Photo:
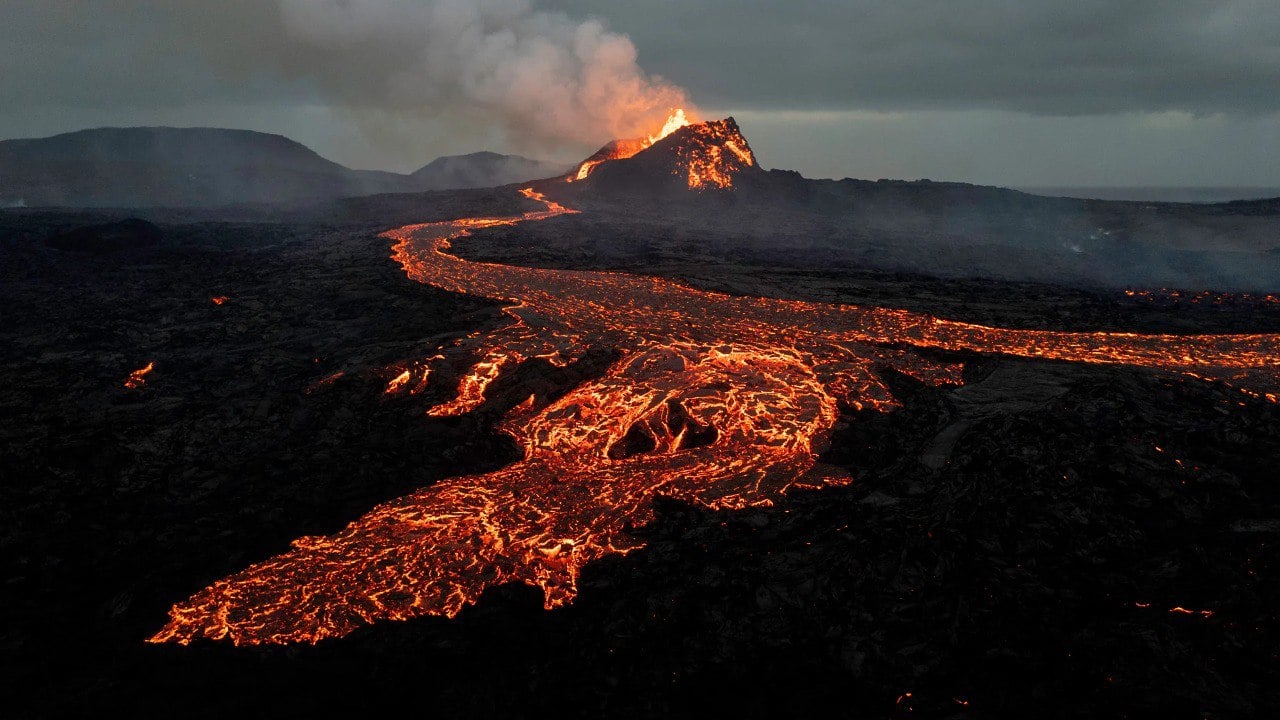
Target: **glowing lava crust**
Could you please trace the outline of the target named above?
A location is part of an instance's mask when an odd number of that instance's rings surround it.
[[[172,608],[168,624],[150,641],[187,643],[202,637],[242,644],[310,642],[341,636],[369,623],[428,615],[453,616],[492,586],[519,581],[542,589],[547,609],[572,601],[581,567],[606,555],[631,552],[643,544],[627,531],[651,521],[653,500],[660,495],[712,508],[768,506],[792,489],[848,484],[848,474],[817,462],[842,408],[887,412],[900,405],[877,372],[887,366],[933,385],[961,383],[961,365],[929,359],[910,348],[927,348],[1084,362],[1133,365],[1226,380],[1261,394],[1275,392],[1280,335],[1186,336],[1008,330],[950,321],[900,310],[729,296],[695,289],[670,281],[618,273],[537,269],[470,262],[449,254],[450,243],[476,229],[540,220],[574,212],[526,188],[526,197],[543,202],[545,209],[515,217],[475,218],[408,226],[385,233],[409,277],[437,288],[506,301],[509,322],[394,376],[387,393],[422,393],[436,367],[468,358],[471,365],[451,398],[428,411],[434,416],[461,415],[480,406],[492,381],[534,357],[566,366],[595,346],[620,353],[606,371],[551,402],[536,395],[507,413],[500,427],[523,448],[523,459],[493,473],[448,479],[377,507],[333,536],[299,538],[290,550],[217,582]]]

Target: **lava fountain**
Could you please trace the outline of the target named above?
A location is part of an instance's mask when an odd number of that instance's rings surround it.
[[[564,179],[570,182],[585,180],[595,168],[606,162],[629,158],[650,147],[678,130],[691,124],[683,108],[676,108],[670,115],[662,127],[657,133],[638,138],[611,141],[579,165],[577,169]]]
[[[842,409],[887,412],[900,406],[879,372],[888,367],[932,385],[960,385],[962,364],[935,360],[917,349],[936,349],[1082,362],[1133,365],[1224,380],[1261,392],[1275,391],[1280,335],[1175,336],[999,329],[891,309],[732,296],[695,289],[672,281],[619,273],[536,269],[466,261],[449,253],[450,243],[478,229],[541,220],[575,212],[528,188],[522,192],[542,208],[514,217],[471,218],[409,226],[387,232],[396,259],[412,279],[441,289],[505,301],[505,325],[468,337],[455,348],[395,374],[386,393],[420,393],[443,364],[470,364],[450,398],[427,411],[434,416],[460,416],[481,406],[494,379],[537,357],[561,366],[577,362],[591,347],[612,350],[617,358],[602,373],[555,399],[532,397],[507,412],[498,428],[518,441],[523,459],[494,472],[447,479],[374,508],[334,536],[297,538],[290,550],[214,583],[171,609],[169,622],[150,641],[187,643],[202,638],[245,644],[312,642],[345,635],[369,623],[430,615],[453,616],[493,586],[516,581],[540,588],[548,610],[572,601],[582,566],[607,555],[628,553],[643,545],[629,530],[650,522],[658,495],[718,510],[772,505],[790,490],[848,484],[845,471],[817,463]],[[681,158],[692,188],[730,187],[734,168],[755,164],[745,141],[721,121],[688,128],[717,138],[717,152]]]

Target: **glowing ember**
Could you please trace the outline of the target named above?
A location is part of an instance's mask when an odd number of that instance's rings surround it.
[[[154,368],[154,362],[149,362],[146,366],[130,373],[129,378],[125,381],[124,386],[129,389],[137,389],[144,385],[146,381],[146,377]]]
[[[1168,609],[1168,614],[1191,615],[1206,618],[1213,617],[1216,613],[1212,610],[1197,610],[1179,606],[1175,606]],[[1152,607],[1151,603],[1135,602],[1132,604],[1139,609],[1148,609]]]
[[[1177,306],[1185,304],[1218,306],[1240,304],[1280,305],[1280,294],[1230,293],[1207,291],[1187,291],[1162,288],[1157,290],[1140,290],[1128,289],[1123,292],[1128,297],[1156,304]]]
[[[331,386],[338,380],[344,376],[344,371],[339,371],[323,378],[311,384],[304,392],[308,395]]]
[[[482,403],[493,380],[533,357],[572,362],[591,347],[616,350],[620,357],[599,375],[552,402],[537,395],[506,412],[500,427],[522,447],[523,459],[495,472],[448,479],[377,507],[333,536],[299,538],[290,550],[213,584],[171,609],[169,622],[151,642],[223,639],[239,644],[310,642],[341,636],[372,622],[430,615],[453,616],[492,586],[518,581],[541,589],[547,609],[572,601],[582,566],[603,556],[632,552],[644,543],[627,530],[649,523],[659,494],[717,510],[771,505],[792,489],[848,484],[846,472],[816,463],[843,408],[888,412],[900,406],[877,370],[888,366],[931,385],[960,384],[962,364],[939,361],[905,348],[927,348],[1147,367],[1275,388],[1280,335],[1188,336],[1010,330],[943,320],[902,310],[727,296],[660,279],[616,273],[549,270],[470,262],[447,253],[450,243],[473,230],[549,218],[573,212],[528,189],[525,196],[545,202],[545,209],[518,217],[468,219],[409,226],[386,233],[395,242],[394,255],[411,278],[435,287],[509,302],[506,326],[470,338],[430,363],[456,366],[469,358],[473,369],[462,374],[456,396],[428,411],[436,416],[466,413]]]
[[[221,306],[227,303],[231,299],[226,296],[215,296],[210,299],[214,305]]]

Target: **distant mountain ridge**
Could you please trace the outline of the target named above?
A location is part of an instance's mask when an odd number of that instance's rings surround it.
[[[83,130],[45,138],[0,141],[0,206],[145,207],[202,207],[246,203],[280,203],[375,194],[497,186],[555,175],[564,171],[561,166],[521,157],[485,152],[436,159],[412,174],[355,170],[326,159],[305,146],[284,136],[253,131],[203,128],[134,127]]]
[[[491,187],[561,175],[566,172],[565,166],[516,156],[483,151],[464,155],[439,157],[408,176],[422,190],[465,189]]]

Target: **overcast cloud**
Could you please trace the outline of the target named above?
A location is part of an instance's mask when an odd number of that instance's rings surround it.
[[[1280,185],[1280,4],[1272,0],[933,0],[787,2],[551,0],[529,4],[520,0],[278,0],[131,2],[123,0],[0,0],[0,137],[31,136],[106,124],[233,125],[285,133],[348,165],[409,170],[440,154],[488,148],[570,158],[616,131],[621,120],[594,109],[600,92],[615,95],[673,91],[661,78],[684,88],[708,113],[736,113],[764,164],[817,176],[920,177],[1012,184]]]
[[[1272,0],[852,0],[737,2],[722,0],[616,3],[605,0],[550,0],[545,4],[579,15],[602,14],[642,48],[645,67],[678,78],[703,103],[756,108],[900,110],[907,109],[997,109],[1056,115],[1176,110],[1204,113],[1252,113],[1280,111],[1280,4]]]

